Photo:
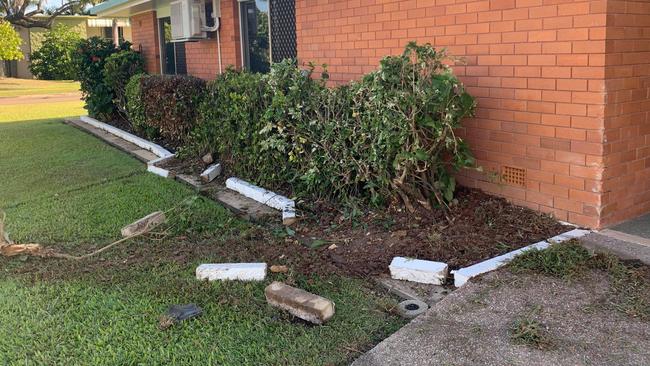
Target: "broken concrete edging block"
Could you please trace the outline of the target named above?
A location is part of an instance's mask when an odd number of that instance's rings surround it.
[[[135,222],[128,225],[121,229],[121,233],[123,237],[128,237],[142,232],[147,231],[152,228],[165,222],[166,220],[165,213],[161,211],[157,211],[150,214],[140,219]]]
[[[269,304],[287,311],[297,317],[315,324],[322,324],[332,318],[335,312],[335,305],[331,300],[279,282],[274,282],[265,288],[265,296]]]
[[[446,263],[415,259],[400,257],[394,257],[389,267],[392,279],[396,279],[429,284],[440,285],[444,283],[447,276],[448,266]]]
[[[165,178],[174,178],[174,173],[166,169],[157,166],[155,165],[168,160],[175,158],[176,154],[171,154],[171,155],[160,157],[157,159],[152,160],[147,163],[147,171]]]
[[[559,243],[584,236],[591,232],[589,230],[574,229],[544,241],[539,242],[510,252],[467,267],[462,268],[451,272],[454,276],[454,283],[455,287],[460,287],[466,283],[471,278],[497,269],[505,265],[515,257],[529,250],[533,249],[542,250],[548,248],[553,243]]]
[[[219,264],[201,264],[196,269],[196,278],[200,280],[206,280],[210,281],[221,280],[260,281],[263,281],[266,277],[267,263],[221,263]]]
[[[282,212],[283,224],[290,225],[296,221],[295,202],[288,198],[265,189],[254,185],[250,183],[235,177],[231,177],[226,180],[226,187],[258,202],[266,205]]]
[[[163,168],[156,167],[155,165],[148,165],[147,167],[147,171],[165,178],[173,178],[174,174],[168,170]]]
[[[80,120],[95,127],[119,137],[155,154],[160,157],[166,157],[173,154],[159,145],[148,141],[125,131],[97,120],[88,116],[80,116]]]
[[[200,176],[201,180],[205,183],[208,183],[212,181],[218,176],[221,174],[222,168],[221,164],[220,163],[216,163],[209,166],[203,172]]]

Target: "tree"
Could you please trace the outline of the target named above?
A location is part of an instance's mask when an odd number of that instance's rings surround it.
[[[18,60],[24,58],[20,48],[22,41],[19,35],[10,23],[7,22],[0,19],[0,60]]]
[[[45,38],[41,47],[30,55],[30,71],[38,78],[44,80],[70,80],[75,78],[76,74],[75,65],[73,61],[73,55],[77,48],[79,42],[82,38],[80,34],[74,29],[62,24],[58,24],[45,34]]]
[[[4,17],[4,20],[14,25],[29,28],[39,27],[50,29],[54,18],[60,15],[67,14],[73,14],[82,12],[84,6],[90,3],[95,3],[96,0],[71,0],[56,7],[48,9],[45,8],[46,0],[0,0],[0,16]],[[37,16],[38,15],[46,15],[44,16]]]

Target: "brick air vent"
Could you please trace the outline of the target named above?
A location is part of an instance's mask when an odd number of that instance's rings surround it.
[[[526,171],[525,169],[508,166],[503,166],[502,171],[501,178],[504,183],[515,186],[521,187],[525,187],[526,175]]]

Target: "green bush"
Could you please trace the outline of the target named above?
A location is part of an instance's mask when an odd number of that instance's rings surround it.
[[[475,103],[444,61],[449,58],[445,52],[439,52],[429,45],[421,46],[410,43],[403,55],[384,58],[378,70],[367,75],[360,81],[334,88],[326,88],[325,81],[312,79],[313,67],[302,71],[291,61],[274,64],[269,75],[259,75],[229,71],[209,84],[207,97],[201,107],[201,122],[192,134],[192,143],[183,153],[217,153],[224,164],[234,173],[270,188],[288,188],[296,195],[353,201],[359,199],[376,204],[382,204],[392,197],[399,197],[411,210],[416,202],[428,208],[446,205],[452,201],[456,186],[453,174],[463,167],[472,167],[474,161],[466,144],[454,132],[463,118],[472,115]]]
[[[125,50],[113,54],[107,57],[104,67],[104,82],[113,92],[113,102],[119,113],[126,114],[126,86],[130,79],[135,75],[145,73],[144,64],[144,60],[141,53],[130,50]]]
[[[145,129],[149,135],[158,134],[166,139],[175,147],[182,146],[191,130],[195,127],[198,117],[198,110],[204,94],[206,84],[204,80],[189,76],[152,75],[144,77],[134,77],[130,83],[127,102],[131,122],[136,128]]]
[[[114,94],[112,88],[106,84],[104,76],[104,68],[107,58],[117,52],[130,49],[131,44],[123,41],[117,49],[111,41],[97,37],[93,37],[86,40],[81,40],[78,44],[73,59],[75,67],[76,80],[80,81],[81,88],[86,106],[90,116],[102,119],[109,120],[113,119],[115,112],[115,107],[113,103]]]
[[[39,79],[48,80],[70,80],[75,79],[76,73],[76,69],[73,60],[74,53],[81,39],[81,35],[73,29],[62,24],[58,24],[46,33],[41,47],[30,55],[31,62],[29,66],[31,73]]]
[[[22,39],[18,33],[14,28],[11,23],[0,19],[0,61],[9,60],[21,60],[23,57],[20,47],[22,43]]]
[[[204,101],[200,107],[200,123],[192,133],[192,143],[182,153],[191,153],[202,154],[208,152],[218,153],[223,164],[227,165],[232,171],[244,178],[259,177],[254,180],[261,184],[276,183],[273,179],[275,169],[281,169],[282,166],[270,167],[262,147],[263,137],[259,132],[263,127],[263,115],[268,103],[266,99],[266,77],[260,74],[236,71],[229,68],[214,81],[209,83],[207,87]]]
[[[141,96],[141,87],[142,79],[149,76],[145,74],[136,74],[130,79],[125,88],[126,106],[127,118],[134,130],[143,134],[150,139],[157,137],[156,129],[147,125],[145,116],[144,107]]]

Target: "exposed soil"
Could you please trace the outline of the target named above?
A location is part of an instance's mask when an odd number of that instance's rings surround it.
[[[449,211],[451,222],[447,222],[441,209],[431,212],[423,209],[413,214],[398,206],[392,206],[384,211],[367,212],[355,219],[349,219],[333,210],[328,210],[322,205],[312,212],[314,218],[301,221],[296,228],[297,238],[304,246],[318,246],[322,261],[334,263],[337,268],[353,275],[373,275],[387,272],[392,257],[399,256],[447,262],[451,269],[467,266],[551,237],[571,229],[544,214],[510,204],[504,199],[488,195],[478,190],[462,189],[458,192],[458,204]],[[328,249],[334,243],[335,249]]]
[[[226,239],[219,236],[198,238],[178,237],[161,242],[141,240],[122,246],[107,259],[98,258],[83,262],[31,259],[17,271],[33,274],[41,278],[67,278],[81,273],[111,271],[119,267],[127,268],[136,265],[155,266],[159,263],[175,262],[183,266],[201,261],[224,262],[266,262],[270,265],[287,265],[293,274],[338,274],[364,277],[388,273],[388,266],[393,257],[401,256],[447,262],[452,269],[475,263],[559,234],[570,229],[547,216],[528,209],[512,205],[503,199],[491,196],[477,190],[463,189],[458,192],[459,204],[450,211],[453,222],[448,224],[441,211],[429,212],[423,210],[413,215],[398,207],[392,207],[384,211],[369,211],[352,219],[322,204],[310,212],[303,212],[305,218],[292,228],[255,226],[245,232]],[[78,249],[83,252],[90,248]]]
[[[177,174],[182,174],[198,176],[210,165],[205,163],[200,159],[197,158],[193,159],[182,159],[173,158],[161,162],[157,164],[157,166],[171,171]]]

